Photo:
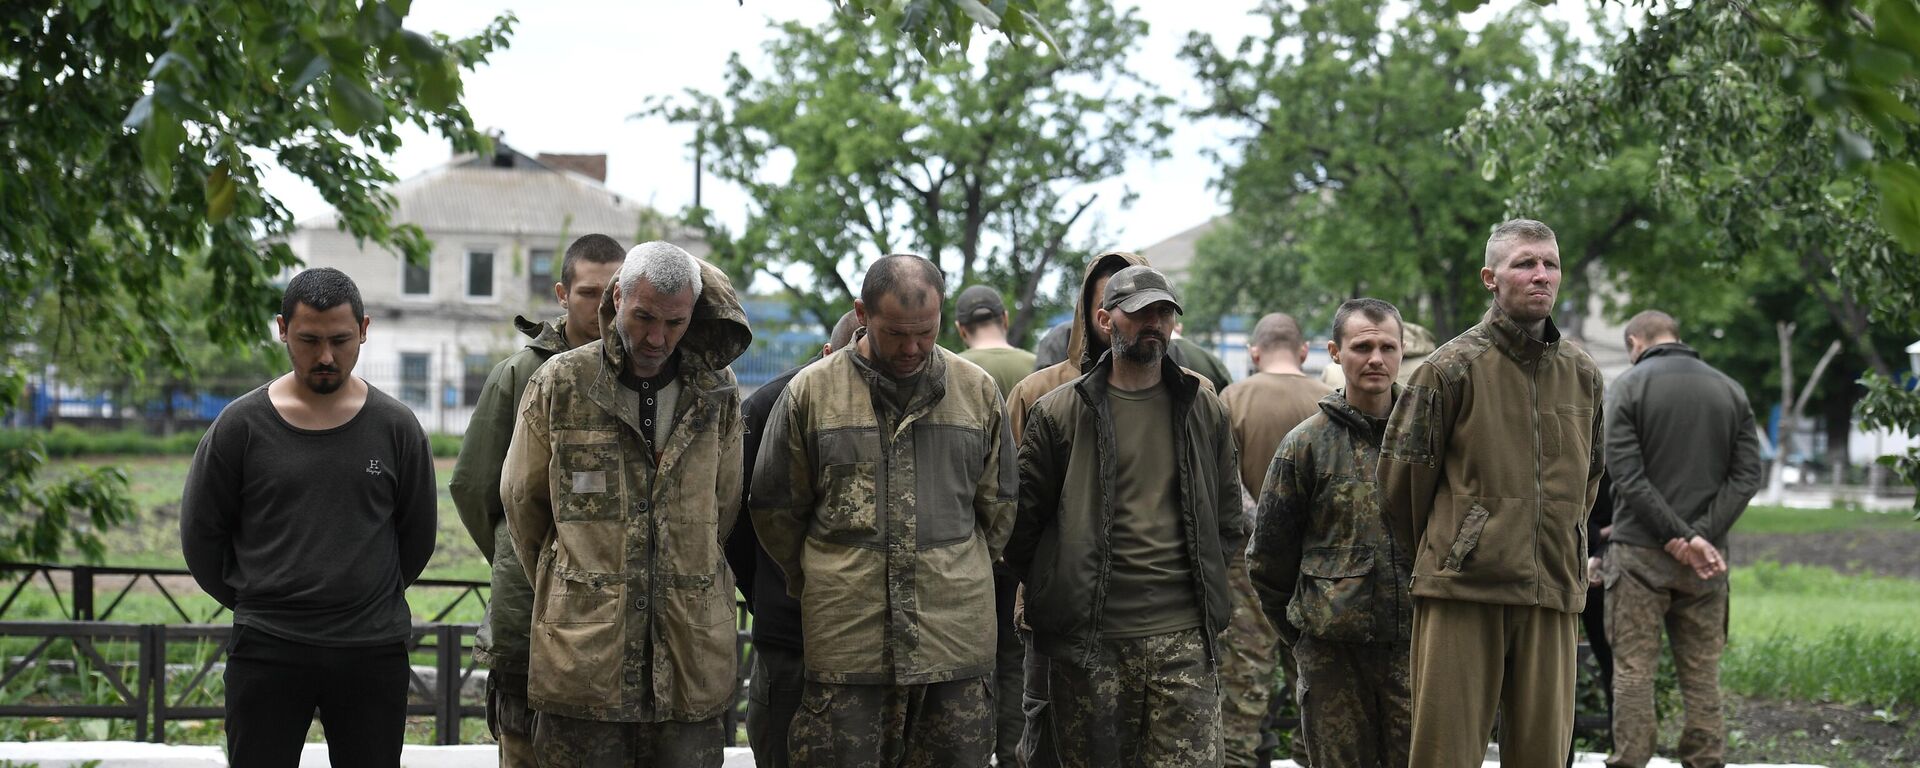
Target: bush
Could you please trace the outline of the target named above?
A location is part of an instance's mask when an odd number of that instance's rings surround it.
[[[36,436],[40,438],[43,449],[49,458],[70,458],[82,456],[191,456],[196,449],[204,432],[182,432],[169,436],[158,436],[131,429],[112,431],[87,430],[65,424],[58,424],[50,430],[0,430],[0,449],[23,446]],[[454,457],[458,455],[463,439],[459,435],[430,434],[432,452],[435,457]]]
[[[433,456],[444,458],[457,457],[463,444],[463,439],[462,435],[442,434],[435,433],[429,436]]]

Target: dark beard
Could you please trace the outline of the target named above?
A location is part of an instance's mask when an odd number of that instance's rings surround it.
[[[1159,362],[1166,352],[1166,342],[1158,337],[1144,340],[1138,336],[1130,340],[1117,332],[1112,334],[1112,350],[1116,357],[1123,358],[1132,363],[1140,365],[1151,365]]]

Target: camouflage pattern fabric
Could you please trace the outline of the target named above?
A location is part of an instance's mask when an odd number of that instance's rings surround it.
[[[487,695],[487,718],[489,729],[498,746],[500,768],[534,768],[538,765],[533,744],[534,713],[529,707],[524,693],[516,693],[506,690],[499,682],[499,674],[488,676]]]
[[[1684,722],[1677,756],[1686,767],[1724,766],[1725,733],[1719,688],[1719,660],[1727,638],[1728,582],[1725,573],[1701,581],[1691,570],[1661,550],[1615,542],[1609,546],[1604,567],[1607,615],[1606,630],[1614,652],[1613,753],[1607,765],[1641,768],[1652,758],[1656,734],[1654,683],[1659,661],[1661,627],[1667,629],[1684,708]]]
[[[623,768],[641,766],[671,766],[675,768],[720,768],[724,758],[724,727],[720,717],[694,722],[665,721],[654,723],[613,722],[578,719],[542,712],[535,717],[534,745],[541,768]]]
[[[983,676],[923,685],[849,685],[808,681],[789,733],[790,764],[796,768],[979,768],[988,764],[994,745],[992,676]]]
[[[1257,765],[1256,753],[1262,738],[1262,727],[1273,691],[1279,645],[1279,634],[1262,611],[1243,562],[1229,564],[1228,582],[1233,594],[1233,612],[1226,631],[1220,636],[1219,672],[1221,683],[1221,716],[1227,767],[1250,768]]]
[[[1218,673],[1199,628],[1143,638],[1101,641],[1094,655],[1095,666],[1086,669],[1060,657],[1051,660],[1049,684],[1053,732],[1061,767],[1070,768],[1117,768],[1121,766],[1152,766],[1166,768],[1217,766],[1223,764],[1223,744]]]
[[[1411,693],[1409,685],[1409,646],[1398,643],[1386,646],[1339,643],[1306,636],[1292,649],[1299,666],[1298,697],[1307,750],[1314,768],[1404,768],[1408,765],[1411,733]]]

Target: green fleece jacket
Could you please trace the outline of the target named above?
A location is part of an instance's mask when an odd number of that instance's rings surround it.
[[[1549,319],[1542,339],[1533,338],[1496,307],[1489,310],[1481,322],[1439,348],[1419,366],[1389,419],[1378,472],[1384,512],[1395,540],[1415,542],[1412,593],[1417,597],[1548,608],[1575,614],[1585,605],[1586,517],[1595,499],[1602,473],[1602,376],[1586,352],[1564,340]]]

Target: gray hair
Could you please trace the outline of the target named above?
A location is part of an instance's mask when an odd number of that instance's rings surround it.
[[[1549,242],[1556,242],[1556,235],[1548,226],[1541,222],[1529,219],[1512,219],[1499,224],[1494,230],[1488,240],[1485,249],[1485,267],[1489,269],[1497,269],[1504,263],[1508,249],[1507,245],[1511,240],[1526,243]]]
[[[639,280],[643,275],[655,289],[663,294],[676,295],[689,286],[697,300],[703,289],[701,267],[697,259],[680,247],[663,241],[649,241],[635,246],[628,251],[617,277],[617,285],[623,296],[631,296],[637,287]]]

